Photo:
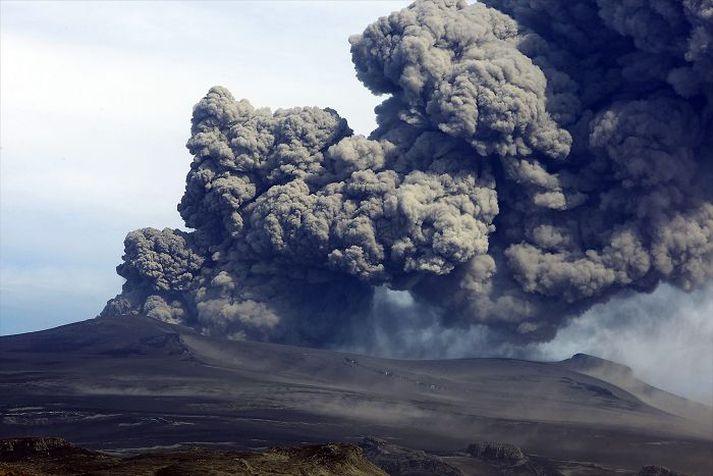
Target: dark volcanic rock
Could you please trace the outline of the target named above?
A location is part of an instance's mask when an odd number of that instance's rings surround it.
[[[383,440],[375,438],[368,437],[363,439],[360,445],[367,459],[385,471],[391,476],[462,476],[463,472],[434,456],[421,451],[390,444]]]
[[[637,476],[686,476],[682,473],[676,472],[664,467],[660,466],[653,465],[644,466],[639,472]]]
[[[30,460],[41,458],[51,458],[75,456],[80,455],[85,456],[98,455],[98,453],[74,446],[62,438],[50,437],[42,438],[17,438],[0,440],[0,461],[5,462],[10,462]]]
[[[501,476],[564,476],[564,474],[596,474],[602,476],[612,474],[608,472],[588,473],[579,473],[578,470],[582,469],[578,464],[569,466],[571,471],[562,472],[558,468],[558,462],[547,458],[527,454],[519,447],[511,444],[489,441],[478,441],[468,446],[466,453],[469,457],[492,469],[487,474],[497,474]]]
[[[333,444],[306,446],[297,448],[273,448],[260,453],[202,448],[192,448],[181,450],[143,453],[119,458],[79,448],[59,438],[24,438],[22,439],[0,440],[0,476],[72,475],[115,476],[174,476],[207,475],[215,476],[240,475],[266,476],[271,475],[350,476],[387,476],[384,472],[366,459],[361,448],[347,444]]]
[[[467,453],[476,458],[490,462],[505,465],[516,465],[526,461],[527,457],[519,447],[510,444],[486,441],[480,441],[468,446]]]

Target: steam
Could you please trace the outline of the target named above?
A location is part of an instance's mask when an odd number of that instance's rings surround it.
[[[127,280],[121,294],[108,302],[103,315],[141,314],[193,326],[208,334],[324,346],[365,345],[381,332],[399,333],[428,321],[441,337],[467,330],[475,345],[484,340],[523,344],[550,340],[572,317],[621,293],[650,292],[663,282],[690,292],[713,279],[713,6],[709,0],[610,0],[549,1],[489,0],[471,5],[459,0],[421,1],[381,19],[349,39],[358,79],[373,92],[387,97],[376,110],[378,127],[369,137],[355,135],[335,110],[309,107],[270,111],[236,99],[223,87],[214,87],[194,108],[188,149],[194,157],[178,209],[190,231],[141,229],[126,236],[124,262],[116,270]],[[411,299],[409,316],[394,317],[394,305],[383,306],[385,292]]]
[[[650,384],[709,405],[713,405],[713,333],[713,287],[709,286],[689,293],[664,285],[649,295],[618,297],[606,304],[596,305],[561,329],[553,341],[534,345],[528,351],[528,357],[540,360],[560,360],[568,358],[579,352],[595,355],[618,362],[626,362],[634,371],[635,376]]]

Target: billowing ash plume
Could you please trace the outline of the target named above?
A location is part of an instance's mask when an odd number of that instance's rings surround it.
[[[428,309],[438,309],[445,328],[486,324],[498,335],[516,342],[548,340],[568,318],[620,292],[651,291],[662,281],[689,290],[713,279],[713,4],[712,0],[490,0],[471,5],[459,0],[421,1],[379,20],[349,40],[357,75],[368,89],[387,98],[376,110],[378,127],[369,137],[353,135],[345,120],[331,109],[298,108],[269,112],[215,87],[195,106],[188,148],[194,157],[179,210],[190,231],[143,229],[128,234],[119,274],[127,279],[121,294],[108,303],[104,315],[142,313],[167,321],[184,323],[216,335],[335,346],[368,336],[378,308],[373,301],[375,289],[403,290]]]

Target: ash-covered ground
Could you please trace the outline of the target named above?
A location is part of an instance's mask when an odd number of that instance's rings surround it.
[[[517,445],[525,454],[577,468],[583,461],[600,467],[636,471],[644,465],[661,465],[690,474],[709,474],[713,468],[713,419],[711,409],[645,385],[621,365],[581,355],[564,362],[546,363],[504,359],[467,359],[432,361],[394,360],[324,350],[251,342],[238,342],[206,337],[186,328],[143,317],[97,318],[46,331],[0,338],[0,384],[2,393],[0,437],[59,436],[84,447],[122,454],[195,446],[258,451],[275,446],[289,446],[335,442],[358,443],[371,436],[399,446],[459,458],[457,453],[475,442],[486,440]],[[578,472],[570,469],[568,474],[607,474]]]

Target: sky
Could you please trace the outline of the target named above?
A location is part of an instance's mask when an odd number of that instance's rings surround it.
[[[254,105],[274,108],[312,105],[336,109],[357,133],[368,134],[375,125],[373,108],[382,100],[370,94],[355,77],[347,39],[378,17],[405,6],[409,1],[375,1],[289,2],[0,2],[0,335],[34,331],[95,316],[120,289],[122,280],[113,270],[121,260],[123,238],[129,230],[145,227],[182,227],[176,208],[191,158],[186,149],[192,106],[214,85],[224,85],[237,97],[248,98]],[[559,333],[556,339],[535,349],[538,356],[556,361],[582,351],[624,363],[652,384],[706,402],[713,402],[713,290],[706,289],[690,294],[664,286],[651,295],[619,298],[593,308]],[[469,348],[460,335],[449,356],[469,355]]]
[[[0,202],[0,334],[10,334],[47,328],[97,315],[107,300],[119,292],[122,281],[112,270],[121,260],[123,238],[128,231],[146,226],[179,227],[182,223],[176,209],[191,158],[184,146],[190,135],[190,117],[193,105],[214,85],[227,86],[235,96],[249,98],[254,105],[274,108],[310,105],[336,108],[357,132],[368,133],[375,125],[373,108],[379,101],[356,80],[349,52],[348,35],[360,32],[372,20],[408,4],[404,1],[346,2],[15,2],[2,2],[0,16],[1,173]]]

